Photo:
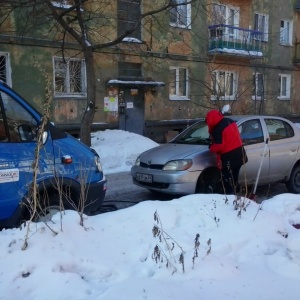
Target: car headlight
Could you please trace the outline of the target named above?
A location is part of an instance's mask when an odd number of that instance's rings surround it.
[[[100,159],[101,158],[97,155],[95,155],[95,159],[96,169],[97,172],[103,172],[102,165]]]
[[[135,162],[135,166],[140,166],[140,156],[138,156]]]
[[[95,163],[96,167],[96,172],[103,172],[102,165],[100,160],[100,156],[99,155],[95,149],[91,148],[91,150],[94,154],[95,155],[94,158]]]
[[[169,161],[163,168],[163,170],[168,171],[181,171],[189,169],[192,165],[192,160],[190,159],[185,159],[183,160],[177,160]]]

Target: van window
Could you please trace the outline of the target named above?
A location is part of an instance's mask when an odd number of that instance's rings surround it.
[[[1,139],[2,132],[0,128],[0,141],[1,142],[8,142],[6,141],[15,142],[25,142],[34,141],[36,137],[37,121],[33,118],[31,114],[12,98],[8,95],[0,91],[0,101],[2,101],[4,111],[2,111],[0,119],[0,123],[1,129],[2,127],[5,133],[5,127],[7,126],[9,137],[5,139]],[[1,124],[1,119],[2,121],[3,124]]]
[[[7,141],[7,137],[4,123],[4,118],[2,112],[2,108],[0,104],[0,142]]]

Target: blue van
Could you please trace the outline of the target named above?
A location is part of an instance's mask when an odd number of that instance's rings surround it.
[[[40,150],[36,175],[36,197],[33,197],[33,176],[35,151],[37,144],[37,132],[41,123],[42,115],[6,84],[0,80],[0,228],[14,227],[30,217],[33,210],[33,199],[38,199],[37,211],[35,220],[44,220],[44,216],[50,216],[62,208],[79,210],[89,215],[97,212],[101,206],[106,192],[106,179],[103,173],[99,155],[95,151],[68,134],[59,130],[50,121],[46,126],[42,134],[42,146]]]

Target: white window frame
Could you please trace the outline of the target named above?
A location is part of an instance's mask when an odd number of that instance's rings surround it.
[[[291,20],[281,20],[280,27],[280,44],[283,45],[292,45],[293,29],[293,21]]]
[[[219,15],[220,19],[221,20],[216,20],[215,16],[213,16],[213,13],[214,9],[212,6],[212,14],[211,18],[212,24],[210,25],[216,25],[223,24],[231,26],[238,27],[239,29],[240,12],[240,8],[235,6],[223,4],[215,2],[211,4],[214,6],[219,6],[223,8],[219,10],[219,13],[222,13],[222,10],[224,10],[225,15]],[[225,35],[228,39],[233,38],[238,38],[239,31],[231,28],[225,27],[225,32],[221,35]],[[229,16],[233,11],[233,18]]]
[[[175,82],[171,81],[171,77],[169,85],[173,85],[175,88],[175,93],[171,93],[171,89],[169,86],[169,100],[190,100],[189,95],[189,70],[188,68],[178,67],[170,67],[169,70],[173,72],[175,69]],[[181,95],[180,92],[180,82],[182,82],[185,81],[185,95]],[[185,79],[181,78],[180,77],[180,70],[185,70]]]
[[[186,4],[178,6],[177,6],[173,8],[170,10],[170,14],[174,14],[174,11],[176,11],[176,22],[171,22],[171,20],[170,19],[169,25],[173,27],[191,29],[191,4]],[[180,19],[180,7],[182,6],[186,6],[186,17],[185,24],[181,24]],[[186,0],[171,0],[177,3],[184,3],[189,2]]]
[[[264,94],[263,93],[264,89],[265,79],[264,75],[262,73],[256,72],[258,73],[253,73],[253,79],[254,83],[253,90],[254,93],[252,93],[252,100],[264,100],[263,98]],[[261,84],[262,86],[262,95],[257,94],[257,92],[259,89],[259,83],[260,77],[262,80]]]
[[[86,69],[85,62],[83,59],[73,58],[65,58],[65,69],[60,69],[56,68],[56,62],[59,61],[63,62],[63,58],[61,57],[53,57],[53,76],[54,96],[57,97],[86,97],[87,93],[86,92]],[[81,67],[80,71],[81,79],[80,77],[81,91],[79,92],[71,92],[71,83],[70,81],[71,77],[70,62],[74,62],[73,61],[81,62]],[[64,76],[65,84],[65,88],[66,90],[62,92],[57,90],[56,77],[58,73],[62,74],[65,73],[65,78]]]
[[[10,54],[7,52],[0,52],[0,56],[4,57],[5,59],[5,68],[6,84],[11,87],[12,87],[11,71]]]
[[[236,100],[237,98],[238,84],[238,73],[233,71],[223,70],[216,70],[212,72],[212,91],[211,100]],[[222,84],[221,80],[223,80],[225,84]],[[228,84],[228,79],[228,77],[230,81]]]
[[[279,94],[277,98],[279,100],[290,100],[291,90],[291,75],[289,74],[279,74],[279,90],[278,92]]]
[[[260,13],[256,12],[254,15],[254,30],[257,31],[263,32],[263,34],[261,40],[261,41],[268,42],[269,30],[269,15],[267,14]],[[257,19],[256,17],[257,15]]]

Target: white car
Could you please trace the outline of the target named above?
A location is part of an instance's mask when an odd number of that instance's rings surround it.
[[[223,193],[220,178],[220,172],[216,165],[216,155],[208,150],[208,146],[210,142],[207,125],[204,119],[194,124],[185,130],[168,143],[159,146],[140,154],[131,170],[131,175],[135,184],[153,191],[172,194],[217,193]],[[262,185],[277,182],[285,182],[289,191],[293,193],[300,193],[300,131],[296,124],[284,118],[272,116],[229,116],[237,123],[248,158],[248,162],[240,170],[239,183],[243,186],[255,185],[259,168],[262,163],[258,185]]]

